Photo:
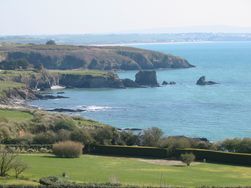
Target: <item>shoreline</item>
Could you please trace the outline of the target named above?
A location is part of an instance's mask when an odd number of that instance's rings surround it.
[[[138,42],[122,43],[117,43],[97,44],[93,43],[95,44],[85,44],[88,46],[96,46],[100,47],[111,46],[126,46],[143,45],[154,45],[161,44],[159,45],[170,44],[196,44],[211,43],[224,42],[228,42],[226,41],[185,41],[175,42],[171,41],[169,42]]]

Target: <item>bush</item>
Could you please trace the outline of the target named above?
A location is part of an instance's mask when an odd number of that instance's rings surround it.
[[[186,154],[181,154],[181,158],[180,156],[182,162],[186,164],[187,166],[191,166],[190,165],[195,159],[195,158],[194,154],[190,153],[184,153]]]
[[[88,132],[84,130],[74,130],[72,133],[71,131],[70,138],[72,141],[80,142],[84,144],[90,144],[92,142],[92,138],[89,133],[90,132]]]
[[[81,153],[82,154],[84,146],[80,143],[78,142],[68,141],[64,141],[62,142],[61,142],[54,144],[52,150],[55,155],[59,157],[68,158],[75,158],[80,157]]]
[[[55,131],[62,130],[60,129],[69,130],[73,130],[74,126],[75,126],[75,122],[71,119],[60,119],[60,120],[55,122]]]
[[[95,131],[94,136],[95,141],[99,144],[106,145],[107,145],[111,144],[113,137],[113,131],[111,127],[101,127],[103,128],[99,128]]]
[[[53,40],[48,40],[46,43],[46,45],[56,45],[56,42]]]
[[[152,128],[147,129],[143,131],[143,134],[141,140],[142,138],[142,145],[147,146],[156,146],[154,147],[158,146],[161,139],[163,135],[163,134],[162,130],[156,127],[152,127]]]
[[[219,149],[225,151],[233,152],[246,153],[251,153],[251,139],[249,138],[244,138],[242,139],[236,138],[232,139],[227,139],[222,142],[219,143]]]
[[[49,132],[37,134],[33,139],[33,143],[36,144],[52,144],[56,142],[57,138],[55,133],[50,131],[47,131]]]

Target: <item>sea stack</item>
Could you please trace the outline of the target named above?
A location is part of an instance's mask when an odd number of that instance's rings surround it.
[[[201,86],[206,85],[210,85],[219,84],[217,82],[211,81],[206,81],[206,77],[205,76],[201,76],[196,83],[198,85],[203,85]]]
[[[148,71],[139,71],[135,76],[135,82],[140,85],[145,86],[158,87],[159,85],[157,81],[157,78],[156,71],[152,71],[151,69],[151,71],[147,70]]]

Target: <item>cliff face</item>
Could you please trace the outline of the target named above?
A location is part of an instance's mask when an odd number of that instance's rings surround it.
[[[115,75],[111,74],[111,75],[107,77],[88,75],[81,75],[67,74],[63,74],[59,76],[59,84],[68,88],[124,88],[123,82]]]
[[[48,69],[80,69],[113,70],[137,70],[146,69],[169,68],[187,68],[194,67],[188,61],[182,58],[175,56],[152,51],[135,48],[127,47],[96,47],[74,46],[52,45],[24,45],[22,46],[0,46],[0,53],[4,54],[4,59],[0,59],[0,61],[14,61],[23,60],[27,61],[30,65],[34,66],[38,66],[41,64]]]
[[[39,97],[41,96],[32,90],[27,88],[12,88],[4,91],[4,95],[0,96],[0,104],[4,104],[9,105],[18,103],[18,105],[21,101],[21,103],[26,100],[33,100],[41,98]]]
[[[159,85],[157,81],[157,78],[156,71],[139,71],[135,76],[135,82],[139,85],[145,86],[158,87]]]

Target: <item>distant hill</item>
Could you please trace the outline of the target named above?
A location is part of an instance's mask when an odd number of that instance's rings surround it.
[[[146,69],[169,68],[185,68],[194,67],[188,61],[180,57],[165,54],[158,52],[128,47],[105,47],[83,46],[61,45],[4,45],[0,47],[0,67],[2,63],[8,64],[8,62],[18,61],[22,60],[28,62],[29,66],[37,67],[42,64],[45,68],[50,69],[85,69],[108,70],[135,70]]]
[[[159,31],[159,33],[150,30],[143,33],[136,33],[113,34],[102,34],[98,35],[92,34],[68,35],[54,35],[22,36],[0,36],[0,43],[18,43],[27,44],[31,43],[38,44],[44,44],[51,39],[55,40],[57,44],[80,45],[89,45],[112,44],[127,45],[131,43],[155,43],[178,42],[189,42],[212,41],[251,41],[251,29],[244,30],[247,32],[242,32],[234,33],[241,30],[230,28],[228,33],[212,31],[207,30],[206,28],[192,32],[193,31],[189,29],[187,33],[185,29],[180,28],[172,32],[165,29]],[[222,31],[219,28],[218,31]]]

